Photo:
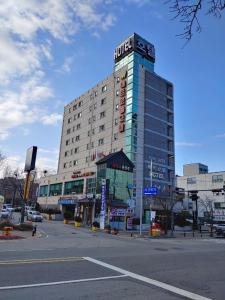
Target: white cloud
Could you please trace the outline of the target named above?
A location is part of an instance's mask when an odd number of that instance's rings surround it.
[[[58,71],[61,72],[66,73],[70,73],[71,69],[74,59],[74,57],[72,56],[68,56],[70,57],[66,57],[62,66],[60,70]]]
[[[182,147],[199,147],[203,145],[199,143],[187,142],[177,142],[176,141],[175,146]]]
[[[6,140],[10,135],[11,134],[7,131],[0,131],[0,140]]]
[[[4,1],[0,0],[0,86],[2,87],[0,97],[0,139],[6,139],[9,135],[12,128],[22,125],[40,121],[47,125],[54,124],[62,118],[54,112],[47,117],[48,113],[43,107],[42,102],[54,97],[54,92],[50,86],[46,81],[44,70],[45,64],[54,60],[53,44],[56,39],[63,43],[68,43],[74,39],[74,35],[80,30],[84,28],[95,32],[108,30],[116,22],[116,17],[111,13],[106,11],[111,2],[102,0],[47,0],[43,1],[39,0],[22,0],[18,1],[12,0]],[[63,67],[65,73],[70,71],[73,58],[66,58]]]
[[[216,135],[216,138],[225,138],[225,132],[224,134],[220,134]]]
[[[57,124],[57,122],[62,120],[62,115],[55,113],[47,115],[46,115],[41,118],[41,120],[44,125],[53,125]]]

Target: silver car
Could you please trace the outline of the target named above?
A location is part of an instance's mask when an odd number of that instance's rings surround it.
[[[43,216],[39,213],[41,212],[35,211],[28,211],[27,214],[27,220],[29,220],[35,222],[42,222],[43,220]]]

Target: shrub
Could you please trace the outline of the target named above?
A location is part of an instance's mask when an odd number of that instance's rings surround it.
[[[6,227],[14,227],[14,224],[12,223],[7,219],[0,222],[0,230],[3,230],[5,226]]]
[[[64,214],[64,219],[67,219],[68,220],[73,218],[73,213],[70,211],[65,211]]]
[[[132,224],[135,225],[140,225],[140,218],[133,218],[132,220]]]
[[[111,226],[109,225],[105,225],[104,229],[107,230],[111,230]]]
[[[193,217],[189,214],[190,213],[186,211],[182,211],[176,215],[175,220],[175,225],[179,225],[178,226],[182,227],[190,225],[190,222],[186,219],[190,219]]]
[[[22,224],[14,225],[14,229],[16,229],[22,231],[32,231],[33,227],[32,223],[20,223]]]
[[[100,228],[100,226],[99,222],[95,221],[92,223],[92,226],[99,228]]]
[[[82,220],[80,216],[75,216],[74,221],[80,223],[82,222]]]

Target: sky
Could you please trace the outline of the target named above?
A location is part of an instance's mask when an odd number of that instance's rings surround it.
[[[134,32],[154,44],[156,51],[155,73],[174,83],[175,124],[176,174],[181,175],[183,164],[198,162],[208,165],[211,172],[225,170],[225,62],[224,17],[218,19],[207,15],[202,11],[200,18],[202,29],[201,33],[195,33],[191,41],[185,45],[185,40],[178,36],[183,30],[183,25],[177,20],[172,20],[174,15],[170,11],[164,0],[26,0],[0,0],[0,149],[13,169],[18,167],[23,168],[27,148],[33,145],[38,146],[37,165],[38,169],[57,169],[63,111],[65,105],[112,73],[114,48]]]

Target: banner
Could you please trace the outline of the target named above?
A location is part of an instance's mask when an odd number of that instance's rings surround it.
[[[100,220],[100,229],[104,229],[105,225],[105,219],[106,203],[106,179],[102,179],[101,197],[101,203]]]

